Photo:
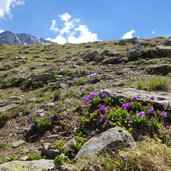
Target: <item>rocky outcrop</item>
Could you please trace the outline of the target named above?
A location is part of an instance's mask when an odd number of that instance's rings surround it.
[[[142,90],[137,90],[133,88],[126,88],[118,89],[112,88],[110,89],[105,89],[104,91],[108,93],[113,97],[118,99],[123,98],[130,98],[135,95],[136,97],[137,95],[137,100],[143,103],[145,102],[147,103],[151,103],[155,106],[159,107],[163,107],[163,104],[171,104],[170,100],[171,94],[171,93],[165,92],[149,92]]]
[[[171,46],[171,36],[170,38],[163,42],[163,45],[167,46]]]
[[[153,51],[152,49],[152,54],[153,56],[162,58],[163,57],[171,57],[171,46],[167,46],[159,45],[161,46],[157,46]]]
[[[101,56],[99,50],[95,50],[91,51],[87,53],[83,56],[83,60],[87,62],[95,61],[96,62],[102,62],[104,58]]]
[[[123,39],[118,42],[118,45],[124,46],[130,44],[136,44],[138,41],[136,37],[128,39]]]
[[[36,171],[49,170],[54,168],[55,167],[54,164],[53,160],[49,160],[41,159],[41,160],[25,161],[13,161],[6,163],[0,165],[0,170],[3,171]]]
[[[169,64],[164,64],[162,65],[157,65],[151,66],[146,69],[146,73],[153,75],[153,74],[160,75],[164,75],[164,76],[171,72],[171,65]]]
[[[83,145],[77,155],[76,158],[91,157],[95,156],[93,155],[101,154],[105,152],[109,152],[113,151],[115,152],[124,147],[128,147],[129,146],[134,147],[136,144],[132,136],[127,131],[120,127],[115,127],[110,129],[98,135],[93,137],[90,139],[85,143]]]
[[[140,58],[146,58],[148,55],[147,50],[142,46],[134,46],[134,47],[128,50],[127,55],[129,61],[134,61],[139,59]]]
[[[98,62],[102,62],[104,64],[119,64],[121,60],[120,57],[120,53],[118,52],[114,49],[106,49],[102,51],[98,50],[95,50],[87,53],[83,56],[83,60],[87,62],[92,62],[90,61]]]

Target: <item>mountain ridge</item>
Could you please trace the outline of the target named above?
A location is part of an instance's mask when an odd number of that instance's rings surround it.
[[[10,31],[5,31],[1,33],[0,34],[0,44],[21,44],[25,45],[32,44],[50,44],[54,42],[49,41],[39,37],[36,37],[32,35],[25,33],[16,34]]]

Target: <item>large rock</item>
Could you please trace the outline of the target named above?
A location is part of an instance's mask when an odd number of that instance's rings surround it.
[[[124,46],[128,44],[136,44],[138,41],[136,37],[128,39],[123,39],[118,42],[118,45]]]
[[[3,107],[9,104],[7,100],[6,99],[4,100],[0,100],[0,107]]]
[[[23,100],[22,97],[16,96],[10,96],[8,100],[10,104],[13,103],[18,104],[22,104]]]
[[[86,142],[81,148],[76,157],[77,158],[89,157],[93,157],[94,155],[101,154],[104,152],[109,152],[113,151],[115,152],[120,149],[124,147],[128,147],[129,146],[134,147],[136,144],[132,136],[127,131],[120,127],[116,126],[116,127],[109,129],[106,131],[98,135],[93,137]]]
[[[0,108],[0,112],[5,112],[12,109],[17,107],[19,105],[15,104],[11,104],[1,107]]]
[[[55,167],[54,164],[53,160],[49,160],[41,159],[41,160],[25,161],[13,161],[6,163],[0,165],[0,171],[36,171],[49,170],[54,168]]]
[[[106,64],[119,64],[121,60],[120,57],[120,53],[113,49],[106,49],[108,50],[104,50],[101,54],[104,58],[103,63]]]
[[[151,66],[146,69],[146,73],[150,74],[154,75],[152,74],[160,75],[164,75],[164,76],[171,72],[171,65],[169,64],[162,64],[164,65],[159,65]]]
[[[127,55],[129,61],[139,60],[137,59],[142,58],[148,57],[147,56],[147,50],[142,46],[134,46],[133,48],[128,50]]]
[[[133,88],[123,88],[121,89],[111,88],[109,89],[104,89],[104,91],[108,93],[113,97],[117,99],[124,98],[131,98],[133,96],[137,96],[138,100],[139,101],[143,103],[146,102],[146,103],[150,103],[158,107],[163,107],[164,104],[170,104],[171,106],[170,96],[171,98],[171,93],[165,92],[156,92],[158,91],[152,92],[152,91],[150,92],[142,90],[138,90]]]
[[[45,80],[45,82],[52,79],[53,77],[53,73],[41,73],[39,74],[35,74],[31,76],[32,79],[36,81],[36,80],[43,81],[44,82]]]
[[[163,45],[167,46],[171,46],[171,38],[167,39],[164,43],[163,41]]]
[[[159,45],[161,46],[157,46],[155,49],[151,50],[153,51],[151,52],[154,57],[161,57],[159,58],[166,57],[171,57],[171,46],[167,46]]]
[[[98,50],[94,50],[92,51],[91,51],[87,53],[83,56],[83,60],[87,62],[95,61],[96,62],[101,62],[104,58],[101,56],[99,51]]]

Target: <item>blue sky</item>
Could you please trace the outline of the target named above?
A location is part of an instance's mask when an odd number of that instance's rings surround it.
[[[87,0],[85,1],[79,0],[12,0],[0,0],[0,30],[8,30],[17,33],[26,33],[58,42],[59,43],[63,43],[70,42],[77,43],[100,40],[111,40],[125,38],[129,38],[135,36],[142,38],[171,35],[171,0],[145,0],[141,1],[135,0]]]

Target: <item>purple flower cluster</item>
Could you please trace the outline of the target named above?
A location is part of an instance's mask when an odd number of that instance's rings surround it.
[[[125,61],[120,61],[120,64],[123,65],[125,64]]]
[[[163,118],[166,119],[167,115],[168,114],[164,111],[162,114]]]
[[[106,119],[106,117],[102,114],[100,114],[100,119],[101,121],[105,121]]]
[[[147,111],[147,114],[150,114],[148,115],[153,114],[154,110],[153,108],[149,108]]]
[[[83,103],[86,104],[95,97],[98,95],[94,92],[90,93],[84,100],[83,98]]]
[[[145,116],[145,112],[143,111],[142,111],[138,113],[137,116],[137,117],[142,118]]]
[[[99,109],[100,112],[106,112],[107,108],[105,105],[101,105]]]
[[[127,110],[129,110],[131,108],[131,104],[129,103],[123,103],[122,105],[122,109]]]
[[[132,97],[132,101],[137,101],[138,99],[139,98],[135,95],[133,96]]]
[[[163,106],[163,110],[166,111],[168,107],[169,106],[165,103]]]
[[[108,95],[107,94],[106,92],[100,92],[99,95],[99,97],[103,99],[104,98]]]
[[[27,121],[31,121],[29,122],[33,121],[34,117],[31,115],[29,115],[27,119],[29,120]]]
[[[155,101],[157,98],[153,95],[151,98],[151,100]]]

